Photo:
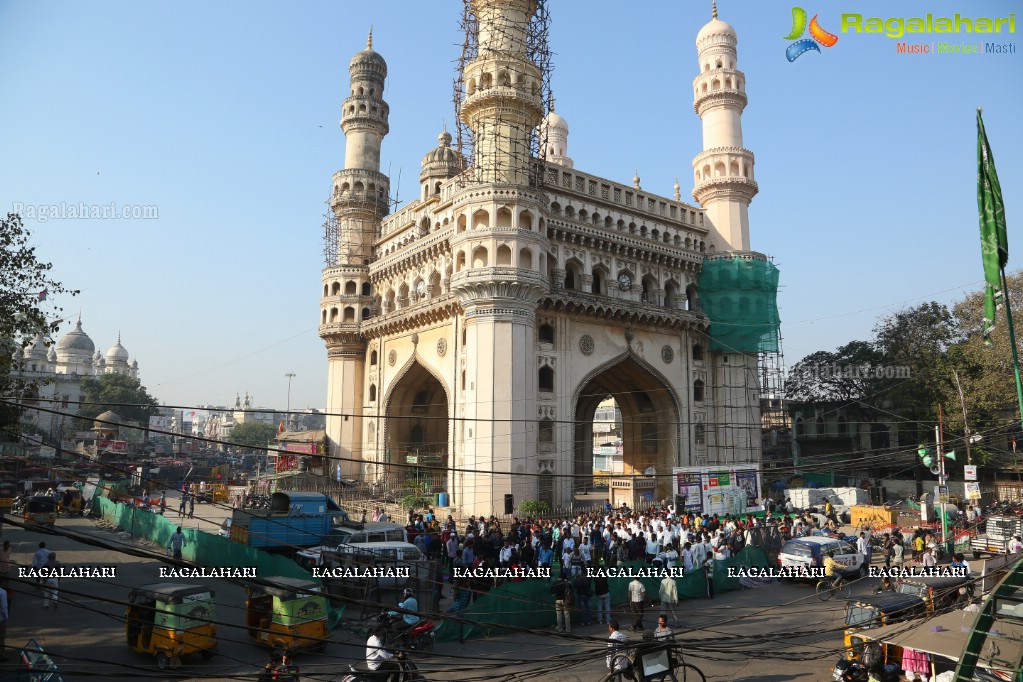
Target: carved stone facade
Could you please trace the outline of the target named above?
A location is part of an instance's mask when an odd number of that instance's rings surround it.
[[[333,211],[354,246],[324,270],[320,334],[327,344],[330,373],[327,434],[346,477],[374,479],[419,467],[465,511],[479,515],[503,511],[507,495],[565,505],[592,480],[593,418],[598,403],[612,395],[622,410],[625,476],[642,476],[653,466],[659,477],[631,487],[659,498],[670,495],[672,466],[759,461],[760,447],[756,357],[707,351],[708,319],[700,311],[698,277],[706,253],[748,249],[747,197],[734,188],[752,186],[752,157],[734,137],[745,96],[740,72],[735,71],[734,30],[716,18],[701,31],[701,39],[723,57],[731,88],[719,89],[728,115],[711,114],[714,131],[724,126],[726,144],[717,144],[711,130],[694,165],[703,208],[641,189],[577,171],[568,155],[568,123],[551,112],[544,120],[535,84],[541,78],[526,49],[526,26],[537,8],[533,0],[471,0],[480,31],[480,52],[466,67],[462,119],[471,130],[501,130],[501,135],[478,135],[471,164],[457,156],[445,131],[423,161],[421,197],[388,216],[380,194],[389,180],[379,173],[379,145],[387,129],[383,85],[387,65],[369,47],[352,61],[352,91],[342,123],[349,147],[345,169],[335,174]],[[728,176],[730,191],[711,192],[701,173],[706,158],[713,173],[719,158],[727,171],[734,156],[740,175]],[[519,153],[536,127],[548,128],[542,159],[523,159]],[[698,110],[712,108],[702,91],[697,84]]]

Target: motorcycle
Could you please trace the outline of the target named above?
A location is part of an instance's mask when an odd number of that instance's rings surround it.
[[[842,658],[836,664],[833,671],[833,681],[838,682],[867,682],[869,674],[867,668],[857,661],[852,661]],[[895,682],[902,678],[901,669],[897,664],[890,663],[885,665],[874,675],[884,682]]]
[[[12,503],[11,514],[14,515],[19,515],[23,512],[24,508],[27,503],[27,498],[19,494]]]
[[[363,661],[349,666],[348,670],[341,675],[341,682],[380,682],[382,676],[376,671],[370,670],[367,663]],[[399,672],[393,674],[399,682],[414,682],[425,679],[419,673],[416,665],[407,656],[396,660],[400,668]]]
[[[381,613],[378,619],[379,624],[385,627],[387,631],[385,642],[386,646],[407,650],[431,651],[433,647],[435,623],[425,618],[420,618],[419,622],[409,627],[405,624],[402,615],[385,611]]]

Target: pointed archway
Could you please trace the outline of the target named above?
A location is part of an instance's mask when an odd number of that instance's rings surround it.
[[[611,473],[612,485],[615,478],[628,479],[633,487],[638,484],[651,499],[658,500],[669,496],[671,471],[678,461],[680,409],[677,397],[667,381],[655,370],[633,354],[627,353],[592,371],[583,381],[575,395],[573,467],[573,496],[585,491],[592,483],[594,472],[594,418],[598,405],[607,398],[613,398],[620,412],[621,434],[621,470]],[[657,471],[656,479],[645,478],[651,467]]]
[[[404,371],[389,393],[386,404],[386,428],[384,442],[384,463],[409,466],[386,466],[385,474],[392,482],[399,483],[411,479],[423,482],[429,491],[446,489],[449,446],[449,405],[447,392],[441,381],[419,362],[413,361]]]

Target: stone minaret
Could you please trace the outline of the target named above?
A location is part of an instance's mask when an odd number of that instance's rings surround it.
[[[710,244],[717,253],[725,251],[746,251],[750,250],[748,206],[758,191],[753,172],[754,160],[753,153],[743,147],[741,115],[747,103],[744,74],[737,69],[737,35],[732,26],[718,19],[715,2],[712,20],[701,29],[696,40],[700,72],[694,81],[694,109],[702,120],[703,151],[693,159],[694,181],[693,198],[705,208],[710,230]]]
[[[454,425],[456,441],[466,443],[457,458],[465,469],[537,474],[537,408],[538,388],[535,330],[536,307],[541,297],[548,292],[547,255],[550,249],[545,222],[547,203],[544,193],[530,184],[531,156],[530,138],[543,118],[541,69],[529,58],[528,27],[538,8],[535,0],[471,0],[471,9],[478,21],[478,53],[464,69],[465,95],[460,107],[461,120],[472,130],[474,146],[470,183],[452,197],[455,211],[463,217],[450,241],[455,267],[450,284],[464,312],[466,373],[463,420]],[[457,502],[469,508],[503,511],[505,495],[513,494],[516,501],[536,497],[536,476],[478,476],[472,473],[457,473],[455,484]]]
[[[331,456],[345,458],[358,457],[361,440],[363,382],[366,344],[360,332],[361,322],[375,315],[369,269],[381,219],[389,212],[389,178],[380,172],[380,147],[388,128],[388,106],[382,97],[388,68],[383,58],[372,49],[372,36],[370,32],[367,48],[354,56],[349,67],[351,81],[349,97],[345,98],[340,125],[346,137],[345,167],[334,175],[330,208],[334,215],[338,248],[337,262],[327,264],[322,275],[321,322],[318,333],[327,345],[328,358],[327,435],[331,442]],[[358,476],[358,466],[345,460],[341,464],[344,477]]]

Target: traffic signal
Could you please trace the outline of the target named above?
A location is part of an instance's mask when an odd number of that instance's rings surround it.
[[[929,448],[922,444],[918,447],[918,455],[921,459],[924,466],[931,467],[934,461]]]

